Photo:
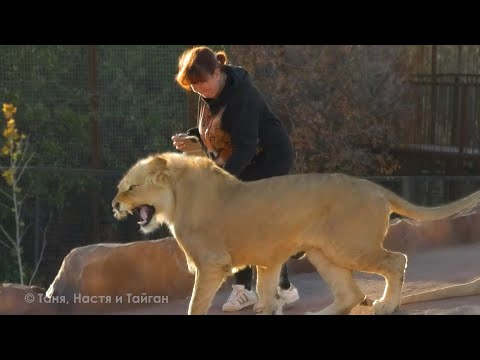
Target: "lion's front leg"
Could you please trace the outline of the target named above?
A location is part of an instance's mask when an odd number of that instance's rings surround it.
[[[198,267],[195,276],[195,281],[191,299],[189,304],[188,315],[200,315],[207,314],[211,304],[212,300],[214,297],[225,277],[225,270],[221,267]]]
[[[268,268],[264,268],[257,266],[257,290],[259,297],[259,303],[256,307],[257,311],[263,314],[270,315],[282,315],[282,308],[284,304],[280,303],[277,297],[277,287],[281,270],[281,264],[279,265],[275,265]]]

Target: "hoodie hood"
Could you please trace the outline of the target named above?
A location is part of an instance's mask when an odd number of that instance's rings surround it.
[[[227,75],[226,83],[219,96],[215,99],[204,99],[205,102],[209,104],[210,108],[216,112],[214,109],[218,109],[229,102],[232,93],[238,93],[240,88],[248,87],[251,83],[251,79],[249,74],[246,69],[240,66],[226,65],[225,67],[225,71]]]
[[[227,75],[230,75],[235,82],[238,83],[246,82],[250,82],[250,76],[246,69],[242,67],[239,66],[227,65],[226,68]]]

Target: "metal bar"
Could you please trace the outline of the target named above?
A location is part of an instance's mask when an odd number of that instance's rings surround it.
[[[437,87],[436,83],[437,65],[437,45],[432,45],[432,56],[431,73],[433,81],[431,85],[431,113],[430,122],[428,126],[426,137],[430,143],[434,143],[434,139],[433,126],[437,119],[436,112],[437,114]]]
[[[90,114],[91,136],[91,165],[95,170],[101,167],[100,142],[98,122],[98,102],[99,104],[97,85],[97,50],[95,45],[90,45],[88,48],[88,81],[90,100]],[[99,220],[99,195],[97,189],[92,189],[90,196],[91,196],[91,211],[90,215],[92,220],[91,243],[93,243],[98,239],[98,235],[100,231]]]
[[[88,47],[88,82],[90,98],[90,114],[91,136],[91,160],[93,168],[100,168],[101,162],[99,138],[98,117],[98,105],[97,74],[97,53],[95,44]]]
[[[466,116],[466,90],[464,86],[460,86],[459,88],[460,94],[460,99],[459,120],[460,124],[458,125],[460,126],[459,133],[459,153],[462,154],[463,152],[465,142],[465,138]]]
[[[468,73],[461,73],[461,75],[459,71],[459,73],[437,73],[436,76],[438,78],[448,77],[452,77],[458,75],[460,75],[467,78],[469,77],[476,78],[480,78],[480,74]],[[423,78],[428,78],[432,76],[432,74],[413,74],[410,76],[414,77]]]
[[[420,85],[455,85],[458,83],[454,81],[437,81],[433,80],[429,81],[417,81],[411,80],[410,82],[411,84]],[[480,85],[480,83],[463,83],[465,86],[475,87],[479,87]],[[459,81],[459,83],[462,83],[463,82]]]

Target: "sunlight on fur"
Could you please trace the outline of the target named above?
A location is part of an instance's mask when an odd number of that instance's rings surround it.
[[[281,313],[281,306],[275,297],[281,266],[291,255],[304,251],[330,289],[334,298],[331,305],[313,314],[348,314],[356,306],[368,300],[352,276],[353,271],[379,274],[385,278],[384,295],[373,302],[373,313],[378,314],[391,314],[399,307],[407,260],[404,254],[384,249],[382,244],[389,225],[389,216],[393,212],[418,222],[449,218],[465,212],[480,203],[480,191],[448,205],[432,208],[416,206],[373,182],[341,174],[311,174],[289,175],[249,182],[241,182],[205,157],[196,157],[175,153],[162,153],[140,160],[129,169],[118,185],[118,191],[112,202],[114,216],[120,221],[130,214],[138,217],[141,230],[148,234],[165,222],[186,256],[189,268],[195,275],[195,282],[187,314],[206,314],[219,287],[231,271],[251,264],[257,266],[257,290],[262,304],[261,313],[266,314]]]

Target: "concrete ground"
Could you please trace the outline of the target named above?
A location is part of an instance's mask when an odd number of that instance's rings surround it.
[[[469,245],[461,245],[422,252],[409,256],[404,289],[404,294],[407,294],[470,281],[480,276],[480,242]],[[323,309],[331,303],[332,297],[326,285],[316,272],[296,273],[291,275],[291,280],[298,289],[300,296],[300,300],[284,309],[284,315],[298,315],[303,314],[307,311],[317,311]],[[403,305],[394,315],[466,314],[480,314],[480,295],[460,298],[456,298],[413,304]],[[109,313],[120,315],[138,314],[161,315],[181,315],[187,313],[189,298],[172,300],[167,303],[136,309]],[[385,282],[380,276],[370,274],[356,273],[355,276],[362,290],[370,297],[377,298],[381,296]],[[222,312],[221,307],[231,291],[231,280],[223,285],[215,297],[209,312],[212,315],[254,315],[251,306],[238,312],[228,313]],[[360,306],[351,311],[353,315],[371,315],[371,308]]]

